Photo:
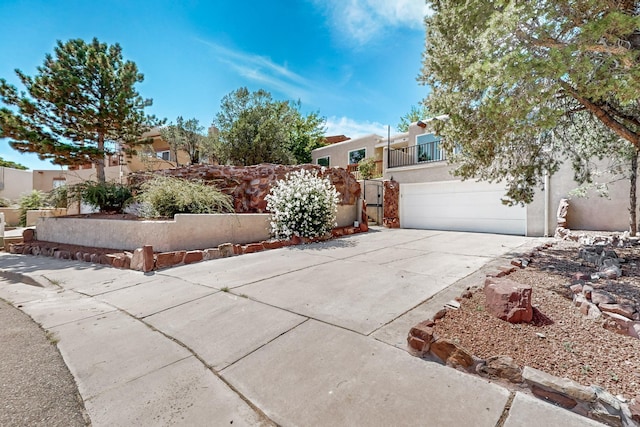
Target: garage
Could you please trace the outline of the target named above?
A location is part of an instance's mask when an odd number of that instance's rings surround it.
[[[484,182],[464,181],[442,181],[426,183],[400,183],[400,223],[403,228],[430,229],[441,230],[482,232],[503,234],[526,235],[526,208],[522,206],[516,206],[510,207],[502,204],[500,199],[504,196],[505,188],[501,185]]]

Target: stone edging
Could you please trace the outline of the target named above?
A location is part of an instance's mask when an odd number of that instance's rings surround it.
[[[146,272],[209,260],[252,253],[267,250],[327,240],[337,237],[359,233],[369,230],[367,225],[362,223],[360,227],[341,227],[333,229],[329,237],[311,239],[294,236],[288,240],[271,240],[241,245],[240,244],[226,243],[220,245],[216,248],[210,248],[201,250],[177,251],[154,253],[153,247],[148,245],[134,250],[133,252],[102,249],[98,252],[92,252],[90,248],[34,240],[34,229],[26,229],[23,233],[22,243],[13,243],[9,245],[9,252],[13,254],[35,255],[48,256],[60,259],[74,260],[99,264],[122,269],[129,269]],[[72,251],[66,248],[73,247],[79,250]]]
[[[583,416],[614,426],[640,427],[640,395],[630,401],[620,399],[600,387],[594,385],[587,387],[567,378],[556,377],[528,366],[521,368],[508,356],[492,356],[485,360],[473,355],[452,340],[437,337],[434,332],[434,325],[446,316],[447,310],[454,310],[460,307],[460,297],[449,302],[430,319],[421,322],[411,328],[407,338],[409,352],[415,356],[441,362],[451,367],[492,379],[505,380],[517,386],[528,388],[534,396]],[[528,265],[537,252],[552,246],[554,244],[548,243],[537,247],[530,253],[512,260],[510,266],[500,266],[493,272],[486,274],[487,278],[500,278]],[[472,294],[471,287],[462,293],[461,298],[470,298]]]

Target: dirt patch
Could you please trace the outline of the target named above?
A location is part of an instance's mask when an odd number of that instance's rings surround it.
[[[640,340],[608,330],[603,318],[592,320],[583,315],[572,303],[570,285],[575,282],[571,276],[576,272],[595,273],[597,268],[578,259],[579,243],[561,240],[552,247],[537,253],[532,262],[527,268],[518,270],[509,275],[510,279],[533,287],[532,301],[538,321],[528,324],[512,324],[498,319],[486,311],[483,290],[474,291],[470,298],[462,298],[460,310],[450,310],[444,319],[436,324],[434,332],[437,336],[451,339],[476,356],[484,359],[496,355],[510,356],[521,367],[525,365],[539,369],[556,376],[570,378],[584,385],[599,385],[615,395],[631,398],[637,396],[640,389]],[[621,264],[623,276],[615,280],[598,279],[588,282],[595,289],[604,290],[616,296],[619,302],[631,304],[640,309],[640,259],[639,250],[637,246],[629,248],[612,248],[626,261]]]

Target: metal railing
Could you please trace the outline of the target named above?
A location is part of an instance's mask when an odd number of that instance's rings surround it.
[[[439,140],[427,143],[390,150],[388,162],[389,162],[388,168],[408,166],[425,163],[436,162],[446,160],[446,153],[441,149]]]

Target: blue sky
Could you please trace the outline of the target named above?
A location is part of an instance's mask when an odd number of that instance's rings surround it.
[[[386,134],[386,125],[396,126],[402,115],[426,96],[429,89],[415,82],[420,70],[424,41],[423,18],[427,10],[423,0],[281,0],[146,1],[126,0],[82,1],[72,0],[15,1],[0,0],[4,36],[0,40],[0,76],[20,87],[13,70],[17,68],[32,76],[47,53],[51,53],[56,41],[76,38],[121,44],[125,58],[136,62],[146,81],[136,87],[144,98],[153,98],[153,106],[146,111],[173,122],[177,116],[199,119],[202,125],[209,126],[218,110],[222,96],[244,85],[251,90],[266,89],[277,99],[301,100],[303,112],[317,111],[327,119],[327,135],[344,134],[351,137],[373,133]],[[7,140],[0,140],[0,156],[36,169],[56,168],[49,163],[39,161],[35,155],[22,155],[9,147]]]

